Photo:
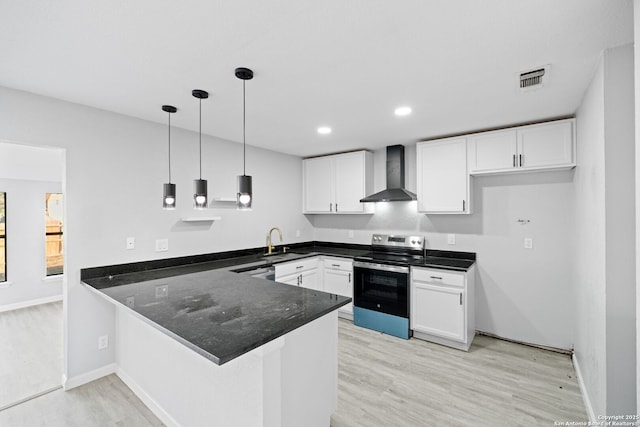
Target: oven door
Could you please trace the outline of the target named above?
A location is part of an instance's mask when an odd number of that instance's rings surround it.
[[[354,262],[354,306],[409,319],[409,300],[408,296],[409,280],[409,267],[359,262]]]

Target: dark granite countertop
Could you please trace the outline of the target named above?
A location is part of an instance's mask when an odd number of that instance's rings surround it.
[[[221,365],[328,313],[350,302],[350,298],[278,283],[218,269],[177,275],[170,274],[165,277],[133,282],[125,285],[105,286],[110,278],[84,279],[86,283],[116,302],[128,307],[145,321],[217,364]],[[141,273],[132,273],[137,277]]]
[[[143,320],[207,358],[220,365],[285,334],[349,303],[351,298],[278,283],[232,272],[253,267],[265,266],[320,255],[354,258],[366,254],[371,246],[322,242],[309,242],[290,246],[288,253],[264,256],[264,248],[260,248],[82,269],[81,280],[97,292],[130,309]],[[426,267],[466,270],[475,262],[475,254],[427,250]]]

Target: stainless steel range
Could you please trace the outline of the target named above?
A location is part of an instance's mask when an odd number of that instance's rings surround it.
[[[354,259],[354,323],[359,326],[379,331],[391,335],[406,339],[410,338],[409,315],[410,300],[409,302],[410,266],[424,264],[426,256],[425,249],[425,238],[421,236],[409,236],[374,234],[372,238],[371,252]]]

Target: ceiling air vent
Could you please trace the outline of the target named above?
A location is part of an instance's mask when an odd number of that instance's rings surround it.
[[[525,90],[541,88],[543,87],[543,78],[547,72],[547,67],[537,69],[521,73],[519,77],[519,86],[521,90]]]

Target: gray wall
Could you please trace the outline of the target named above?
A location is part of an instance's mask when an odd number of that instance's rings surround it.
[[[574,233],[571,225],[574,211],[573,188],[573,170],[535,173],[477,177],[473,181],[474,214],[468,215],[426,215],[417,213],[416,202],[392,203],[377,203],[375,215],[355,216],[307,215],[314,225],[316,240],[369,243],[373,231],[405,234],[414,233],[426,236],[428,247],[436,249],[477,252],[478,261],[478,275],[476,283],[476,329],[512,339],[542,345],[566,349],[573,348],[574,318],[573,271],[572,261]],[[406,147],[406,182],[409,189],[415,190],[415,144]],[[385,150],[378,150],[374,155],[376,189],[384,189],[385,181],[384,172]],[[533,237],[533,249],[524,249],[524,237]],[[456,234],[456,245],[447,245],[448,233]],[[517,219],[527,219],[531,222],[523,226]],[[349,230],[354,230],[354,239],[348,238]]]
[[[179,217],[193,214],[190,199],[192,181],[198,174],[198,135],[177,129],[172,134],[172,178],[177,185],[179,209],[172,211],[161,211],[162,184],[167,178],[166,126],[36,95],[0,87],[0,139],[8,142],[63,148],[65,160],[63,187],[66,199],[66,271],[64,284],[66,327],[65,351],[66,357],[65,375],[69,381],[95,371],[114,362],[113,346],[101,351],[97,349],[97,336],[115,333],[114,308],[80,283],[80,268],[259,246],[264,246],[266,233],[272,225],[285,226],[285,242],[312,240],[313,228],[301,213],[301,180],[290,177],[301,177],[301,159],[251,147],[247,147],[247,173],[253,175],[255,199],[253,212],[241,212],[227,208],[215,208],[211,214],[223,216],[222,221],[207,225],[182,223]],[[208,179],[211,196],[232,197],[235,193],[235,177],[242,172],[242,145],[203,136],[203,178]],[[156,253],[154,242],[158,238],[169,238],[169,252]],[[128,236],[136,237],[136,250],[125,250],[125,241]],[[157,108],[159,117],[166,118],[159,105],[149,108]],[[203,121],[207,119],[207,108],[203,103]],[[300,230],[300,237],[295,237],[295,230]]]
[[[577,113],[579,142],[578,163],[575,174],[576,226],[576,300],[577,304],[575,357],[582,377],[590,416],[628,414],[635,413],[636,402],[635,267],[629,260],[635,259],[634,117],[633,92],[629,89],[633,84],[633,46],[625,46],[606,51]]]

